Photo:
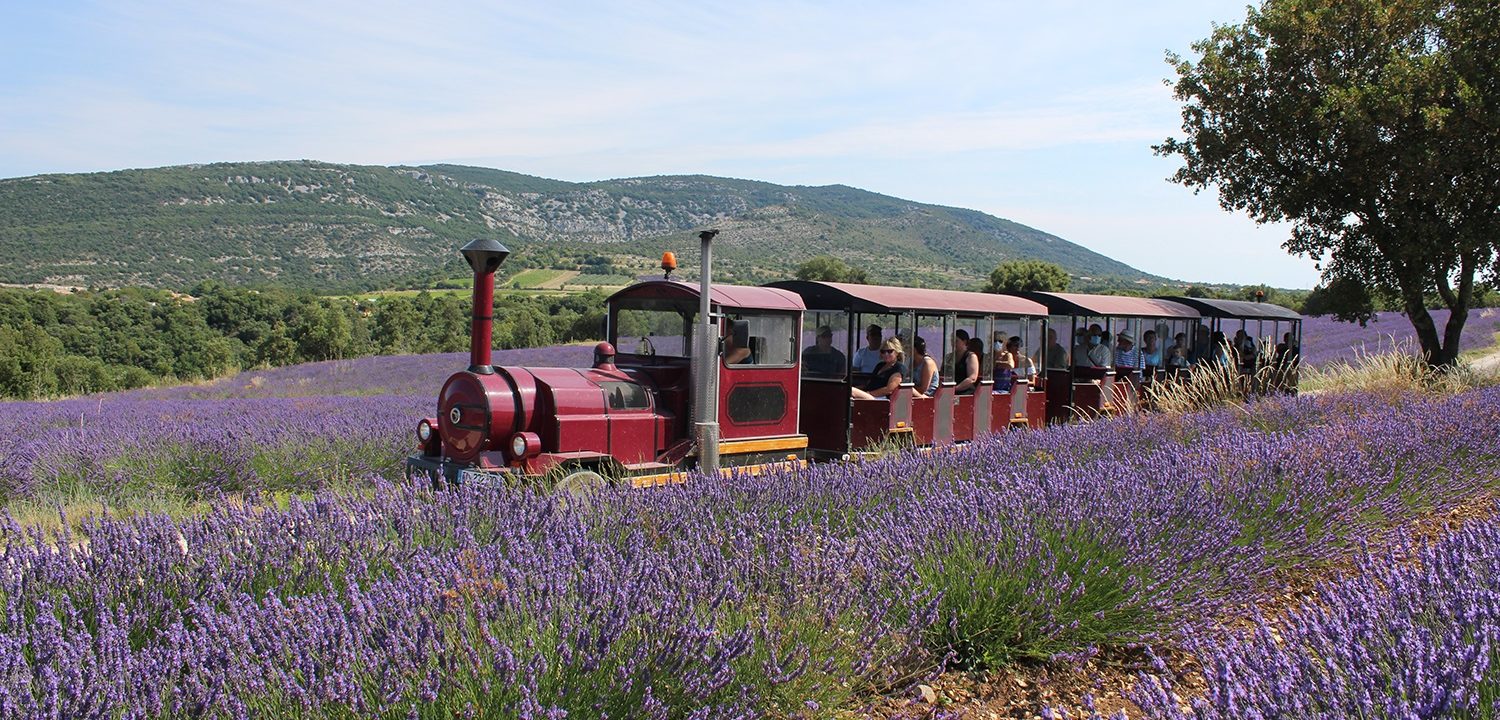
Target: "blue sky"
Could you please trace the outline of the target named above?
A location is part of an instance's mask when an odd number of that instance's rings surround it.
[[[235,160],[307,159],[382,165],[447,162],[479,165],[574,181],[649,175],[700,173],[798,185],[844,184],[917,201],[972,208],[1036,227],[1156,274],[1189,280],[1311,287],[1318,278],[1312,262],[1279,249],[1288,231],[1220,210],[1215,197],[1165,182],[1178,163],[1152,154],[1149,146],[1179,131],[1179,106],[1170,95],[1165,50],[1184,52],[1213,25],[1243,19],[1244,1],[900,3],[662,2],[447,3],[317,2],[43,2],[0,0],[0,177]]]

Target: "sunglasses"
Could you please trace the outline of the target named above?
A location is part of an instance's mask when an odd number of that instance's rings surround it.
[[[880,354],[885,354],[889,353],[894,354],[895,350],[886,348],[888,349],[883,349],[879,350]]]

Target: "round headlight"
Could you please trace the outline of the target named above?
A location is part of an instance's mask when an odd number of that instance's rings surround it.
[[[519,458],[525,457],[528,449],[527,444],[527,439],[524,434],[517,434],[511,439],[510,448],[512,457]]]
[[[417,431],[418,436],[420,441],[424,443],[428,442],[431,438],[433,433],[433,427],[427,419],[423,419],[419,424]]]

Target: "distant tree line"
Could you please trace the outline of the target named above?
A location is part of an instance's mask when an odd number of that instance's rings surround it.
[[[200,284],[184,296],[160,290],[134,288],[67,294],[27,290],[0,290],[0,398],[38,399],[139,387],[163,381],[187,381],[213,378],[244,369],[382,354],[454,352],[468,349],[471,299],[465,295],[419,293],[415,295],[352,299],[276,290],[250,290],[210,281]],[[604,318],[604,295],[595,292],[555,297],[497,296],[493,344],[499,348],[533,347],[602,337]]]

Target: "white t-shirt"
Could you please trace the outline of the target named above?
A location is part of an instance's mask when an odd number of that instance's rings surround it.
[[[867,347],[861,347],[855,353],[853,361],[854,372],[873,373],[880,362],[880,354],[879,349],[871,349]]]

